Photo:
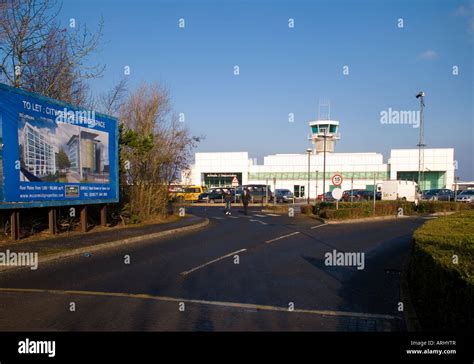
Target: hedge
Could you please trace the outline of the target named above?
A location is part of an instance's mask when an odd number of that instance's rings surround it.
[[[413,203],[402,201],[376,201],[375,214],[373,212],[373,201],[371,202],[339,202],[337,211],[335,203],[328,203],[324,202],[315,205],[313,211],[321,217],[327,219],[347,219],[368,217],[373,216],[381,216],[396,215],[401,207],[404,215],[409,215],[413,214]]]
[[[413,237],[414,241],[409,264],[408,277],[411,297],[422,328],[426,330],[474,330],[474,211],[470,210],[429,221],[416,231]],[[452,256],[458,256],[458,264],[454,264]]]
[[[413,215],[419,213],[454,212],[465,210],[474,209],[474,204],[467,204],[450,202],[436,201],[424,201],[419,203],[417,207],[413,202],[401,201],[376,201],[375,210],[375,215],[373,212],[373,201],[363,201],[361,202],[340,202],[338,205],[338,210],[336,210],[336,204],[332,202],[320,202],[313,206],[313,213],[325,219],[347,219],[360,218],[374,216],[383,216],[396,215],[401,207],[404,215]],[[308,213],[308,205],[305,205],[304,213]]]

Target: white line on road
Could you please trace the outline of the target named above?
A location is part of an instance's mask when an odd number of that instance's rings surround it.
[[[214,219],[222,220],[225,218],[221,217],[211,217]]]
[[[25,293],[45,293],[59,295],[74,295],[102,297],[110,297],[152,300],[166,302],[183,303],[181,302],[205,305],[217,306],[259,311],[270,311],[285,312],[289,314],[293,314],[298,313],[320,315],[325,316],[348,317],[353,317],[374,319],[401,320],[396,316],[384,314],[366,313],[345,311],[327,310],[295,309],[291,311],[286,307],[254,304],[233,302],[200,300],[198,299],[189,299],[164,296],[156,296],[145,294],[137,294],[113,292],[88,291],[76,290],[62,290],[15,288],[0,288],[0,292]]]
[[[230,218],[234,219],[238,219],[240,217],[232,216],[227,216]]]
[[[322,227],[327,225],[329,224],[325,223],[324,224],[311,227],[311,229],[314,229]]]
[[[279,217],[282,215],[275,214],[271,214],[270,213],[266,214],[268,216],[275,217]]]
[[[224,259],[236,254],[246,251],[248,249],[240,249],[240,250],[230,253],[220,257],[208,262],[184,272],[180,273],[181,275],[185,276],[197,270]]]
[[[257,214],[253,214],[253,216],[257,217],[264,218],[267,216],[265,215]]]
[[[283,239],[287,237],[293,236],[301,233],[299,232],[295,232],[282,236],[266,241],[266,243],[269,243]]]
[[[259,220],[256,220],[252,219],[248,221],[253,222],[257,222],[263,225],[268,225],[268,224]]]

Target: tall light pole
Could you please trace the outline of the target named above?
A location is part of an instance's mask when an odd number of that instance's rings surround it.
[[[308,148],[306,151],[308,155],[308,177],[307,194],[307,203],[310,204],[310,168],[310,161],[312,150],[311,148]]]
[[[316,170],[316,193],[315,191],[316,195],[316,199],[315,202],[317,202],[318,196],[318,184],[319,172],[320,171]]]
[[[419,150],[418,173],[418,187],[421,191],[422,187],[421,187],[424,165],[424,147],[426,146],[424,143],[424,105],[425,107],[424,100],[425,93],[421,90],[415,97],[420,100],[420,112],[419,141],[417,145]]]

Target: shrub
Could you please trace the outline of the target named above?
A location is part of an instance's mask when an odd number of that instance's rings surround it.
[[[316,213],[319,214],[322,218],[333,219],[341,219],[360,218],[372,216],[385,216],[394,215],[398,214],[398,210],[401,206],[404,215],[410,215],[414,213],[413,203],[404,201],[376,201],[375,215],[373,211],[373,201],[364,201],[360,202],[340,202],[337,211],[335,203],[316,204]]]
[[[450,212],[455,212],[469,209],[471,207],[470,204],[466,204],[453,202],[443,201],[421,201],[417,207],[417,212],[424,213]]]
[[[300,209],[302,214],[309,215],[313,214],[313,206],[310,204],[305,204],[307,205],[302,205]]]

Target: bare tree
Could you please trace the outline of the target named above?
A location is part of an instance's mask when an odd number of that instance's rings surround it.
[[[165,213],[169,201],[168,191],[169,184],[177,178],[180,171],[187,168],[191,152],[201,138],[191,136],[188,130],[177,119],[171,112],[170,99],[167,91],[155,84],[151,85],[144,84],[131,94],[120,110],[120,119],[124,124],[121,137],[121,153],[122,161],[126,161],[130,165],[126,172],[127,181],[130,185],[130,193],[128,197],[129,208],[132,215],[138,215],[142,221],[157,213]]]
[[[74,25],[67,28],[61,27],[58,20],[60,7],[55,0],[4,0],[0,17],[0,70],[3,81],[15,87],[19,87],[64,101],[82,105],[87,99],[88,92],[86,80],[92,78],[99,77],[102,73],[103,67],[99,65],[88,66],[85,62],[91,54],[97,50],[102,33],[103,22],[100,20],[97,32],[92,32],[85,26]]]
[[[99,96],[96,102],[96,106],[92,109],[97,109],[106,114],[111,115],[117,115],[124,104],[128,89],[128,82],[126,78],[122,78],[111,90]]]

